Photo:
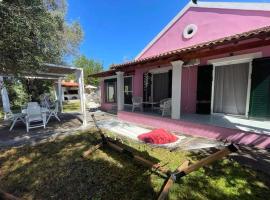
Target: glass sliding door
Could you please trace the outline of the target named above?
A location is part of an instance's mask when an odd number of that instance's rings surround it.
[[[171,98],[171,80],[170,73],[168,72],[164,72],[166,73],[161,73],[153,74],[153,100],[154,102],[158,102],[163,99],[170,98]]]
[[[240,115],[245,115],[246,109],[247,91],[248,83],[249,67],[249,63],[243,63],[239,64],[236,64],[220,66],[215,66],[214,93],[213,113],[220,113]]]
[[[124,104],[132,104],[132,97],[133,91],[132,87],[133,89],[132,84],[132,77],[130,76],[128,77],[124,77]]]

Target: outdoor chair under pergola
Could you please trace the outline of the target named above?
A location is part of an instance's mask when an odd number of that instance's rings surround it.
[[[87,125],[86,115],[85,102],[83,73],[83,69],[74,67],[66,66],[51,64],[46,63],[41,70],[35,73],[36,74],[29,75],[30,73],[25,72],[24,78],[32,79],[57,80],[57,87],[56,91],[57,97],[57,104],[52,108],[48,108],[48,117],[46,121],[47,124],[51,117],[55,117],[59,122],[60,120],[57,114],[58,110],[63,113],[63,95],[61,83],[64,78],[71,74],[75,74],[79,85],[80,109],[82,116],[82,125],[85,126]],[[5,114],[5,118],[12,121],[10,129],[11,131],[16,123],[16,122],[21,121],[25,123],[25,119],[26,113],[14,113],[10,110],[8,94],[5,87],[3,83],[3,77],[12,77],[12,74],[0,74],[0,86],[3,105],[3,109]]]

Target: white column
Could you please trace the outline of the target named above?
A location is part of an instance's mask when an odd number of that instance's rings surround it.
[[[59,78],[58,80],[58,84],[57,91],[58,89],[57,94],[57,100],[59,101],[60,111],[62,114],[63,110],[63,103],[62,105],[63,99],[63,98],[62,94],[63,96],[62,92],[63,94],[62,88],[61,81],[62,83],[62,78]]]
[[[76,72],[77,81],[79,84],[79,88],[80,104],[81,112],[83,116],[83,126],[86,126],[87,125],[86,110],[85,105],[86,107],[85,103],[85,99],[84,84],[84,76],[83,69],[78,69]]]
[[[116,72],[117,76],[117,105],[118,111],[120,111],[124,109],[124,72]]]
[[[181,89],[182,73],[182,69],[183,61],[179,60],[177,61],[171,62],[173,68],[172,73],[172,105],[171,118],[174,119],[180,119],[181,115]]]

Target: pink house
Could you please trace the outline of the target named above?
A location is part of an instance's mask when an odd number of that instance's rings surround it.
[[[188,3],[178,14],[138,55],[133,61],[115,65],[108,70],[91,76],[101,77],[101,96],[102,100],[101,109],[108,111],[115,110],[121,119],[149,126],[165,128],[169,130],[197,136],[230,141],[241,144],[252,145],[263,148],[270,148],[270,7],[270,3],[236,3],[200,2],[196,4]]]

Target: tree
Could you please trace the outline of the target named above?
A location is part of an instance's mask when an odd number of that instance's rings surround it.
[[[89,59],[85,56],[83,55],[78,57],[73,61],[73,65],[79,68],[83,68],[84,70],[84,80],[85,84],[90,84],[95,85],[97,86],[99,82],[99,79],[95,78],[91,78],[91,80],[88,76],[91,74],[96,73],[103,71],[103,67],[102,63],[99,62],[92,59]]]
[[[0,73],[7,74],[12,74],[19,75],[26,72],[28,73],[34,73],[42,68],[43,63],[50,63],[61,64],[64,56],[68,54],[75,54],[78,47],[83,37],[83,33],[79,23],[75,22],[68,24],[65,22],[66,6],[65,0],[2,0],[0,3],[0,19],[1,23],[0,28]]]

